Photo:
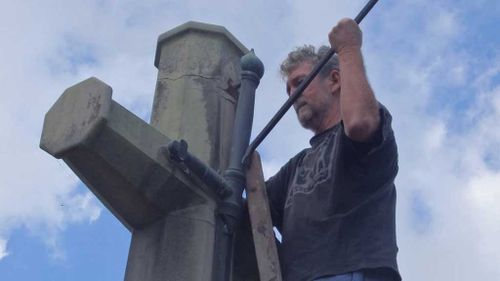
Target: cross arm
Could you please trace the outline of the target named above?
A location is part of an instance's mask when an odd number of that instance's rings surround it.
[[[96,78],[90,78],[67,89],[46,114],[40,145],[42,149],[57,158],[63,159],[68,165],[89,188],[114,214],[129,230],[140,228],[160,218],[165,214],[190,205],[202,204],[215,195],[195,178],[189,177],[176,164],[171,162],[159,151],[160,147],[170,142],[168,138],[111,99],[112,88]]]

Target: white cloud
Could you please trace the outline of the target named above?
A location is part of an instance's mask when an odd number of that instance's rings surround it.
[[[424,143],[425,146],[431,153],[443,148],[442,147],[443,143],[446,136],[446,128],[444,123],[439,121],[434,124],[431,124],[428,132],[425,136]]]
[[[99,216],[100,208],[88,191],[82,191],[77,188],[77,179],[65,164],[49,156],[38,147],[44,114],[64,89],[77,81],[74,74],[56,74],[50,69],[49,64],[53,57],[57,57],[58,46],[64,42],[64,35],[71,26],[70,15],[61,12],[54,7],[65,8],[59,5],[39,5],[35,2],[22,1],[5,6],[0,13],[0,25],[5,28],[7,40],[2,40],[0,75],[2,85],[0,111],[0,135],[2,142],[0,149],[0,170],[0,235],[4,240],[4,248],[13,230],[20,228],[27,229],[46,243],[56,245],[53,241],[69,224],[95,220]],[[84,14],[86,10],[81,7],[74,7]],[[64,251],[54,246],[53,253]]]
[[[0,261],[4,258],[10,254],[7,251],[7,240],[3,239],[0,238]]]
[[[500,207],[497,200],[500,198],[500,172],[487,171],[482,174],[479,174],[470,180],[467,195],[470,199],[471,207],[475,214],[473,222],[478,228],[479,232],[477,237],[478,249],[481,255],[489,258],[484,260],[486,266],[492,271],[496,269],[500,260],[500,243],[495,243],[500,235],[500,225],[497,220],[500,216]]]

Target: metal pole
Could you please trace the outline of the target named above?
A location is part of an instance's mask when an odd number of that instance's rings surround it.
[[[217,212],[219,217],[216,228],[218,232],[216,236],[216,242],[215,261],[212,279],[215,281],[229,281],[232,274],[233,246],[235,228],[239,222],[243,207],[242,194],[246,183],[245,170],[242,164],[241,160],[249,144],[250,140],[253,118],[255,98],[255,91],[260,82],[264,72],[264,67],[261,61],[257,58],[252,50],[241,58],[241,65],[242,69],[241,78],[241,82],[233,130],[229,167],[227,169],[224,174],[225,181],[232,191],[231,194],[218,204]]]
[[[327,54],[313,69],[303,81],[291,95],[288,99],[273,117],[250,145],[242,159],[242,163],[246,166],[250,165],[249,164],[250,158],[251,155],[270,132],[289,109],[301,95],[305,89],[317,75],[325,64],[326,64],[335,53],[334,48],[330,48]],[[356,17],[355,22],[359,24],[373,7],[377,2],[379,0],[370,0],[364,7]]]

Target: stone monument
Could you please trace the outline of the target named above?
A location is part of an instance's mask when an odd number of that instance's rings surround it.
[[[216,212],[219,193],[198,177],[190,174],[189,169],[169,159],[160,149],[173,140],[183,139],[188,143],[190,152],[220,175],[228,166],[233,125],[240,81],[240,58],[249,51],[223,27],[193,22],[189,22],[159,36],[154,64],[159,69],[150,124],[137,117],[112,99],[112,88],[96,78],[90,78],[67,89],[46,114],[40,145],[42,149],[65,162],[98,198],[124,225],[132,233],[132,237],[125,275],[125,281],[182,280],[213,280],[214,246],[216,231]],[[249,263],[243,267],[245,272],[233,272],[232,280],[257,280],[255,255],[245,258]]]

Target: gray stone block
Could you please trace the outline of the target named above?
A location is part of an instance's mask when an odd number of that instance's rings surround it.
[[[212,272],[217,198],[212,190],[197,178],[159,152],[161,147],[169,143],[173,139],[185,139],[189,144],[189,151],[220,173],[228,166],[231,138],[240,72],[239,58],[248,51],[223,27],[190,22],[160,36],[155,61],[159,71],[151,121],[151,126],[112,100],[112,88],[94,77],[67,89],[46,114],[40,147],[57,158],[61,158],[103,203],[132,233],[132,239],[125,277],[125,281],[188,280],[211,280]],[[234,273],[234,280],[243,280],[240,276],[255,276],[256,267],[248,262],[244,269]],[[255,262],[254,254],[246,251],[245,255]]]

